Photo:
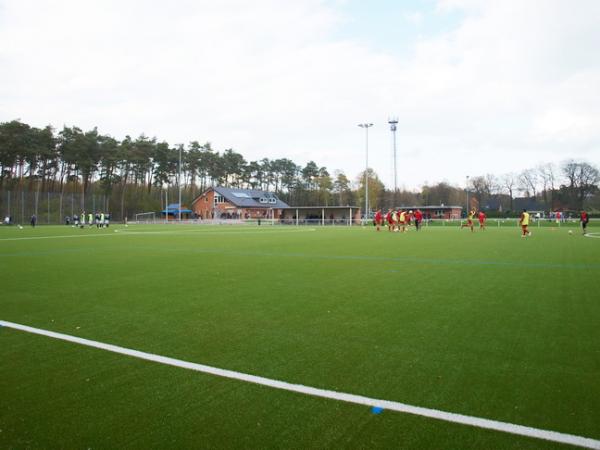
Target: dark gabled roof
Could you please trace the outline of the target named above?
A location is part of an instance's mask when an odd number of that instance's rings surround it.
[[[286,208],[282,208],[284,209],[293,210],[299,209],[297,210],[305,210],[314,209],[316,210],[320,209],[339,210],[337,209],[345,210],[349,210],[350,208],[356,210],[361,208],[357,206],[347,205],[349,206],[290,206]]]
[[[547,209],[546,205],[543,203],[538,201],[534,198],[522,197],[517,197],[513,199],[513,208],[515,211],[519,211],[523,209],[527,209],[529,211],[543,211]]]
[[[453,209],[462,209],[462,206],[450,205],[429,205],[425,206],[402,206],[399,208],[404,209],[414,209],[412,210],[418,209],[425,210],[440,209],[444,210]]]
[[[241,189],[217,186],[212,188],[215,192],[221,195],[230,203],[241,208],[271,208],[280,209],[289,207],[286,203],[282,201],[273,193],[261,190]],[[207,192],[205,192],[192,203],[194,203]]]

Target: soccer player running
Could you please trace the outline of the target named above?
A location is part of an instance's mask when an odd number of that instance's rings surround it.
[[[380,228],[383,222],[383,219],[382,214],[380,209],[376,211],[374,218],[376,226],[376,231],[380,231]]]
[[[479,226],[480,230],[483,230],[483,232],[486,228],[486,224],[485,226],[486,220],[487,218],[485,213],[482,211],[480,211],[478,215]]]
[[[461,229],[465,227],[469,227],[470,228],[472,232],[474,232],[473,221],[473,219],[475,215],[475,210],[471,210],[468,214],[467,218],[467,222],[466,224],[462,224],[460,228]]]
[[[587,225],[589,221],[589,217],[587,212],[584,210],[582,210],[580,216],[580,220],[582,228],[583,235],[585,236],[587,232]]]
[[[532,236],[530,231],[528,231],[528,227],[530,219],[530,216],[526,209],[523,209],[523,211],[520,218],[519,223],[522,229],[522,232],[521,237],[524,238],[528,236]]]

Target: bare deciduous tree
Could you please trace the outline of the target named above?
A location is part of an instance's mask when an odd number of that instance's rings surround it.
[[[545,163],[547,164],[542,164],[536,167],[536,169],[540,179],[542,188],[542,193],[545,203],[553,210],[553,193],[556,187],[557,178],[556,173],[556,166],[551,163]]]
[[[518,180],[519,182],[519,188],[524,192],[527,197],[536,197],[538,189],[539,181],[539,177],[536,171],[532,169],[527,169],[520,173]]]
[[[568,181],[568,186],[566,186],[579,209],[583,207],[583,203],[587,196],[598,190],[598,183],[600,183],[600,171],[596,168],[585,162],[577,162],[572,160],[566,162],[562,167],[562,171]]]
[[[502,176],[500,180],[501,180],[501,184],[508,194],[510,199],[510,208],[511,212],[514,208],[513,207],[514,192],[517,187],[518,178],[515,173],[507,173]]]

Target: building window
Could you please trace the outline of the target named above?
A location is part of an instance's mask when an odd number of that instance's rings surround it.
[[[215,206],[217,204],[224,203],[225,201],[224,197],[223,196],[219,194],[215,194],[214,198],[214,202]]]

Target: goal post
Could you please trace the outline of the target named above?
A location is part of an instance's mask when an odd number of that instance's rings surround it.
[[[155,212],[146,212],[144,213],[137,213],[135,216],[135,222],[138,224],[152,224],[156,223],[156,217]]]

